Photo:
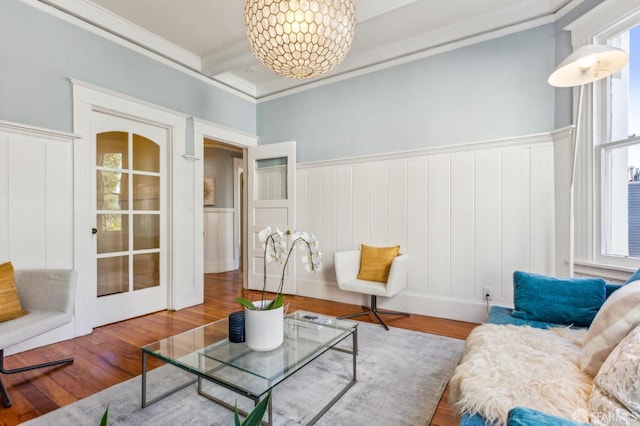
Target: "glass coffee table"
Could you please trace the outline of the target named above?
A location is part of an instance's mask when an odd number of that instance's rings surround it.
[[[351,354],[352,366],[352,378],[337,394],[308,424],[313,424],[356,383],[357,329],[357,322],[303,311],[297,311],[284,317],[284,342],[279,348],[266,352],[259,352],[249,349],[245,343],[231,343],[228,338],[228,318],[223,319],[142,347],[142,409],[147,406],[196,382],[198,383],[198,393],[233,411],[235,406],[205,391],[202,380],[206,380],[250,399],[257,405],[261,399],[265,397],[271,389],[329,350],[335,350]],[[152,356],[174,365],[195,375],[194,379],[147,401],[147,356]],[[351,348],[336,347],[336,345],[349,337],[353,338]],[[273,423],[272,396],[268,405],[268,425]],[[240,411],[244,416],[248,413]]]

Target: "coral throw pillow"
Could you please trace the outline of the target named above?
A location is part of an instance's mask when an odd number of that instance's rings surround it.
[[[0,322],[14,319],[27,314],[28,312],[23,309],[19,297],[15,283],[15,278],[14,271],[11,261],[0,265]]]
[[[401,247],[398,245],[391,247],[373,247],[362,244],[361,249],[361,256],[360,269],[357,278],[362,280],[382,282],[385,283],[387,282],[392,262],[394,258],[398,256]]]

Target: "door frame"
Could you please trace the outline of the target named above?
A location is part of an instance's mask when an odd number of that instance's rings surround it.
[[[94,314],[95,290],[90,283],[95,283],[95,258],[92,248],[94,243],[91,229],[95,227],[95,215],[89,201],[92,197],[91,174],[93,170],[91,154],[94,142],[90,119],[95,110],[167,128],[169,136],[167,151],[168,163],[167,178],[168,182],[167,219],[168,223],[167,252],[167,309],[175,309],[176,295],[182,292],[183,277],[177,274],[177,270],[185,268],[180,266],[181,259],[176,258],[175,253],[180,253],[185,245],[190,246],[193,236],[185,234],[184,223],[176,220],[177,200],[183,210],[183,200],[176,197],[177,189],[193,183],[188,181],[188,177],[179,167],[185,162],[182,155],[185,151],[187,116],[176,112],[77,80],[71,80],[73,91],[73,118],[74,132],[82,136],[74,142],[74,267],[77,271],[78,281],[75,309],[76,319],[76,335],[91,334],[95,323]]]

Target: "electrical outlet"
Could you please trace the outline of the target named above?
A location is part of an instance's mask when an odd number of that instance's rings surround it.
[[[490,287],[483,287],[482,291],[483,291],[482,295],[484,300],[492,300],[492,288]]]

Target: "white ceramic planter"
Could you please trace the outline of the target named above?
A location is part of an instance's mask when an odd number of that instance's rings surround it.
[[[269,351],[277,348],[283,343],[284,337],[284,318],[283,307],[270,310],[252,310],[245,308],[245,340],[249,348],[255,351]],[[254,305],[259,308],[262,306],[260,302],[254,302]],[[264,301],[264,306],[268,305],[271,301]]]

